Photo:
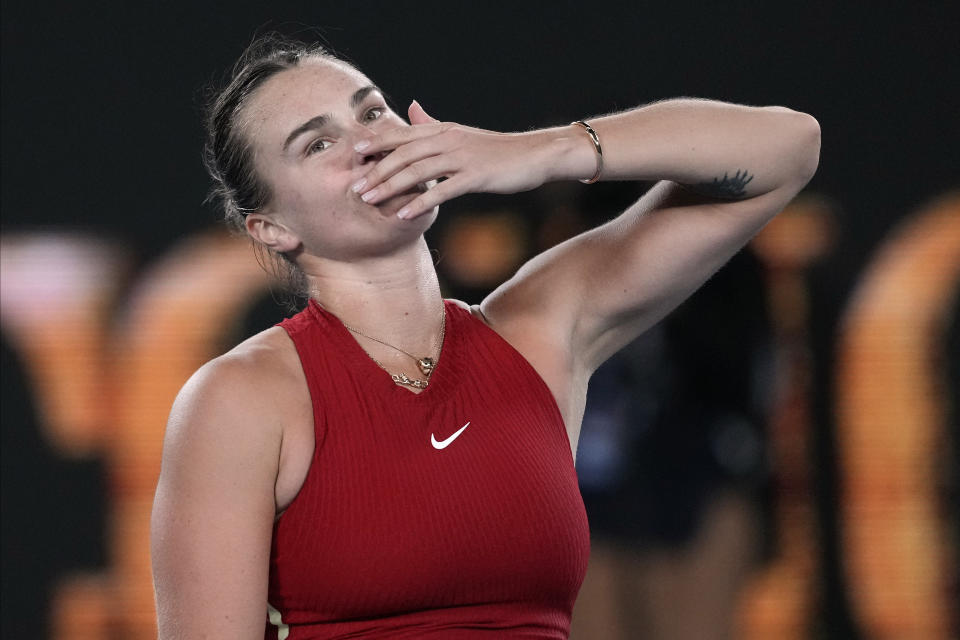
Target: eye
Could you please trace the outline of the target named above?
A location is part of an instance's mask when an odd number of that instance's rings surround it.
[[[310,143],[306,150],[306,154],[309,155],[322,151],[326,149],[331,145],[330,141],[323,139],[319,139],[311,143]]]
[[[371,122],[380,118],[383,114],[385,110],[383,107],[378,106],[368,109],[363,115],[363,122]]]

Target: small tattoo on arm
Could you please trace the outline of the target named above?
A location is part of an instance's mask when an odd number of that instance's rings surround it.
[[[714,178],[712,182],[703,182],[691,187],[697,192],[710,197],[729,199],[737,199],[746,196],[746,185],[753,180],[754,176],[750,174],[745,170],[738,170],[732,177],[726,172],[722,179]]]

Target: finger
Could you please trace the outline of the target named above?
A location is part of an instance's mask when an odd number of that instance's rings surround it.
[[[360,197],[369,204],[375,204],[400,193],[406,192],[418,185],[423,184],[435,179],[448,176],[451,172],[450,161],[448,157],[437,155],[413,163],[408,165],[374,189],[365,193]]]
[[[431,122],[431,123],[397,127],[393,129],[369,136],[356,142],[354,146],[354,151],[368,155],[378,153],[382,151],[391,151],[404,144],[440,133],[449,128],[447,123]]]
[[[426,113],[425,111],[418,101],[414,100],[408,109],[408,117],[411,124],[416,125],[423,124],[438,123],[439,121]]]
[[[403,219],[412,219],[433,210],[433,208],[466,192],[466,188],[460,185],[460,180],[455,178],[439,183],[425,193],[413,200],[397,212],[397,216]]]
[[[359,195],[367,195],[375,190],[379,192],[375,195],[369,197],[379,199],[380,193],[379,187],[386,181],[409,165],[440,154],[443,148],[442,142],[435,136],[424,139],[416,140],[401,146],[378,161],[374,167],[351,187]]]

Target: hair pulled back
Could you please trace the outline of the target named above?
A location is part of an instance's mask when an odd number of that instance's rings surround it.
[[[226,222],[235,229],[243,230],[245,216],[260,209],[270,200],[270,188],[257,174],[253,165],[253,150],[240,125],[240,115],[252,94],[270,78],[283,71],[297,67],[302,59],[314,57],[337,59],[319,44],[308,44],[277,34],[272,33],[256,38],[244,52],[233,67],[226,85],[214,95],[208,106],[205,120],[206,140],[203,153],[204,163],[214,183],[208,198],[221,201]]]
[[[270,186],[256,173],[252,146],[241,126],[241,112],[257,89],[273,76],[283,71],[297,67],[303,59],[324,58],[343,62],[319,44],[309,44],[274,32],[256,38],[247,48],[232,68],[225,86],[213,94],[207,105],[204,121],[206,136],[203,152],[204,164],[213,182],[207,201],[220,201],[226,222],[234,231],[245,231],[244,219],[248,214],[258,211],[271,200]],[[306,277],[286,255],[271,252],[274,275],[283,282],[294,296],[306,295]],[[287,300],[288,306],[296,306],[295,299]],[[258,259],[264,264],[263,256],[258,250]],[[264,249],[259,243],[254,242],[255,248]]]

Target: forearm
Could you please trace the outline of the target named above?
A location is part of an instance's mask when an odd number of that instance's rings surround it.
[[[739,199],[761,195],[779,188],[799,188],[814,174],[819,158],[819,125],[811,116],[780,107],[750,107],[697,99],[674,99],[607,116],[590,119],[589,123],[598,134],[603,150],[602,180],[669,180],[686,185],[706,195]],[[596,155],[589,136],[583,128],[574,125],[547,130],[555,148],[550,175],[553,180],[590,178],[596,169]]]
[[[742,201],[774,192],[783,197],[768,199],[774,204],[787,202],[813,175],[819,159],[819,124],[810,116],[779,107],[749,107],[704,100],[675,99],[588,121],[598,134],[603,150],[602,180],[666,180],[682,184],[711,197]],[[578,124],[521,133],[503,134],[431,119],[416,105],[411,105],[411,120],[416,125],[393,128],[357,143],[354,150],[367,156],[388,152],[352,189],[370,205],[435,179],[446,178],[397,212],[401,218],[413,218],[444,202],[469,192],[512,193],[533,189],[548,181],[592,178],[598,165],[595,147],[587,132]]]

